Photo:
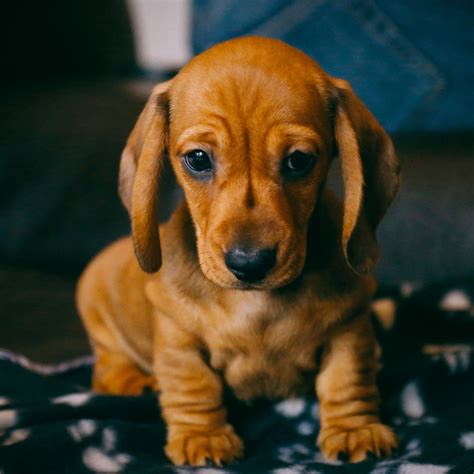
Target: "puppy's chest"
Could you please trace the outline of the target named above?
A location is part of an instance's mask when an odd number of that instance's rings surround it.
[[[210,357],[210,365],[221,372],[228,384],[239,398],[247,400],[252,398],[263,397],[270,398],[291,396],[307,391],[314,383],[314,377],[317,367],[317,351],[323,341],[323,332],[316,322],[310,308],[300,308],[296,311],[274,311],[256,308],[254,312],[239,314],[238,310],[226,323],[221,325],[208,339],[208,345]]]

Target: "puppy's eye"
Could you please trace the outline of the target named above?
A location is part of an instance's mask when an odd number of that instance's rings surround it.
[[[289,155],[283,160],[282,167],[282,174],[286,177],[291,178],[295,178],[302,177],[310,171],[314,165],[315,161],[315,156],[310,154],[304,153],[300,151],[296,150]]]
[[[203,175],[208,174],[212,172],[213,166],[210,158],[207,153],[202,150],[196,149],[198,150],[193,150],[185,154],[183,158],[184,163],[187,168],[194,173],[202,174]]]

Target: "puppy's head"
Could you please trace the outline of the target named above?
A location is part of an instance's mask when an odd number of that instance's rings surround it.
[[[375,228],[395,195],[398,185],[398,165],[390,139],[344,81],[330,77],[307,55],[279,41],[252,37],[228,41],[216,46],[193,59],[173,80],[155,87],[121,155],[120,192],[124,203],[131,215],[133,239],[138,260],[146,272],[159,270],[161,260],[156,213],[156,193],[160,168],[166,156],[170,159],[177,178],[183,188],[196,232],[199,261],[204,274],[217,285],[236,288],[277,288],[289,283],[301,273],[307,253],[307,229],[333,156],[340,155],[345,192],[342,242],[344,255],[350,268],[357,273],[368,273],[377,259]]]

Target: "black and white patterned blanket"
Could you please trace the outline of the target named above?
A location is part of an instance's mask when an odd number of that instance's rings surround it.
[[[198,474],[253,473],[294,474],[311,473],[432,474],[474,473],[474,287],[472,281],[464,280],[450,286],[442,285],[418,289],[408,285],[380,297],[375,306],[385,357],[380,383],[383,394],[385,419],[393,425],[401,440],[399,452],[392,459],[380,461],[373,459],[355,465],[325,462],[315,445],[318,428],[318,404],[314,398],[284,400],[276,403],[264,402],[246,405],[230,400],[228,404],[231,421],[245,441],[246,455],[244,460],[221,469],[209,466],[201,468],[173,467],[163,453],[166,432],[154,396],[150,394],[139,397],[96,396],[90,393],[91,357],[86,357],[55,366],[38,365],[7,351],[0,352],[0,473],[71,473],[109,472]]]

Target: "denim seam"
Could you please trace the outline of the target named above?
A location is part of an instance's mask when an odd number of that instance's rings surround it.
[[[293,3],[285,7],[276,14],[265,21],[249,32],[249,34],[267,36],[276,36],[280,37],[291,31],[296,26],[306,19],[311,14],[317,10],[321,5],[325,4],[329,0],[295,0]]]
[[[343,4],[365,31],[380,44],[388,48],[409,68],[413,70],[419,75],[424,76],[430,87],[420,105],[413,110],[410,117],[406,117],[405,121],[417,121],[427,113],[435,106],[435,102],[445,89],[446,81],[442,74],[439,70],[408,38],[404,36],[400,29],[390,17],[383,12],[374,0],[342,0]]]

